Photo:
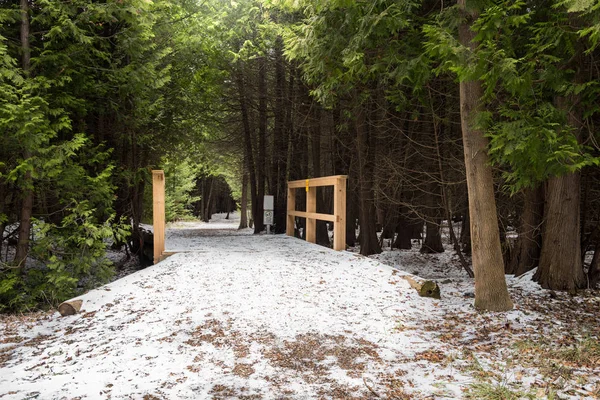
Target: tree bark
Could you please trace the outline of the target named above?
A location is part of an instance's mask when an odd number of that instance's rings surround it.
[[[209,222],[212,214],[211,211],[213,203],[213,190],[215,178],[213,177],[208,177],[209,183],[210,181],[209,186],[208,195],[206,199],[205,205],[205,209],[203,211],[203,218],[204,222]]]
[[[472,127],[474,118],[480,110],[480,100],[483,94],[482,84],[478,81],[472,80],[460,81],[460,110],[469,203],[472,255],[475,278],[475,308],[482,310],[497,311],[506,311],[512,309],[513,305],[508,293],[505,277],[500,241],[494,192],[493,177],[487,154],[488,140],[481,131]],[[466,7],[466,0],[459,0],[458,4],[460,12],[463,18],[459,28],[459,39],[462,44],[474,50],[476,46],[474,40],[475,34],[470,28],[470,22],[477,18],[477,13]]]
[[[248,227],[247,210],[248,183],[248,179],[247,174],[244,167],[242,167],[242,190],[240,204],[240,213],[241,211],[240,223],[238,229],[244,229]]]
[[[283,41],[281,37],[277,37],[274,50],[275,58],[275,105],[273,135],[273,164],[272,169],[274,184],[274,226],[274,232],[278,234],[285,233],[287,220],[286,216],[287,208],[287,178],[288,174],[287,161],[287,150],[289,138],[289,134],[288,113],[287,109],[291,106],[286,99],[286,88],[285,65],[283,57]]]
[[[546,191],[546,200],[544,214],[543,240],[538,270],[533,278],[544,288],[556,290],[572,290],[585,287],[586,281],[583,269],[581,254],[579,213],[580,209],[580,177],[578,173],[573,173],[551,178],[547,181]]]
[[[14,264],[22,271],[28,256],[29,246],[29,239],[31,231],[31,219],[33,215],[34,194],[33,181],[31,170],[27,170],[24,177],[23,190],[23,197],[20,214],[20,222],[17,247],[14,260]],[[22,51],[22,68],[26,75],[29,75],[31,61],[30,58],[31,51],[29,41],[30,29],[28,0],[20,0],[20,11],[21,17],[20,36]],[[23,152],[24,163],[32,157],[32,153],[26,142]]]
[[[406,249],[408,250],[412,248],[412,226],[409,225],[405,217],[401,215],[399,218],[399,221],[396,228],[397,235],[393,247],[399,249]]]
[[[265,173],[267,168],[266,159],[267,116],[267,97],[266,74],[266,62],[265,57],[258,57],[258,89],[259,101],[258,110],[259,114],[258,118],[259,122],[258,131],[258,153],[256,169],[257,177],[257,187],[256,198],[253,199],[254,208],[256,209],[256,213],[254,217],[254,234],[264,231],[264,214],[263,201],[265,193]]]
[[[239,71],[237,79],[239,94],[240,107],[242,116],[242,120],[244,137],[244,154],[245,168],[250,184],[250,191],[249,196],[252,202],[251,221],[255,221],[257,211],[256,207],[257,187],[257,182],[256,178],[252,144],[252,130],[247,102],[247,98],[244,80],[243,71]]]
[[[471,255],[471,245],[470,224],[469,211],[467,207],[467,209],[463,211],[462,217],[460,241],[462,249],[462,253],[467,255]]]
[[[359,105],[355,110],[355,126],[357,137],[358,168],[359,176],[359,216],[360,232],[359,236],[360,248],[360,254],[366,256],[381,253],[381,248],[377,239],[377,235],[374,217],[375,215],[373,185],[373,167],[374,157],[372,149],[372,133],[367,125],[364,108],[369,108]]]
[[[529,188],[524,190],[524,205],[521,217],[521,225],[519,229],[519,236],[514,248],[507,273],[512,273],[519,276],[537,267],[539,262],[541,246],[541,230],[543,219],[543,209],[544,205],[543,196],[543,188],[540,186],[535,188]]]
[[[441,237],[440,230],[440,221],[438,217],[435,221],[426,221],[426,235],[420,250],[421,253],[429,254],[434,253],[440,253],[444,252],[444,249]]]
[[[580,207],[581,193],[580,173],[576,172],[559,176],[551,177],[547,182],[545,194],[544,223],[541,252],[538,270],[533,278],[544,288],[556,290],[567,290],[572,291],[586,286],[586,278],[584,273],[581,252]],[[567,124],[574,129],[573,134],[580,140],[582,125],[582,116],[580,110],[580,96],[572,93],[565,97],[557,97],[556,106],[567,113]],[[582,71],[578,71],[575,75],[579,75]]]
[[[588,280],[589,288],[594,289],[600,280],[600,237],[596,242],[593,257],[589,267],[588,274]]]
[[[7,190],[7,186],[4,181],[0,181],[0,261],[2,258],[2,253],[4,238],[4,233],[6,226],[6,221],[4,220],[6,204]],[[0,174],[4,172],[2,166],[0,166]]]
[[[316,104],[313,104],[314,111],[312,113],[311,130],[310,128],[311,138],[312,168],[314,177],[322,177],[321,164],[321,138],[322,134],[321,129],[321,113],[320,106]],[[316,225],[316,243],[320,245],[329,247],[331,246],[326,222],[317,220]],[[317,190],[317,212],[321,213],[325,212],[329,213],[329,210],[325,210],[326,206],[323,191],[321,190]]]

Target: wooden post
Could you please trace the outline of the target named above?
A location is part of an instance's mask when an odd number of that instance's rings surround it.
[[[345,250],[346,246],[346,195],[347,177],[338,177],[334,187],[334,214],[335,218],[334,227],[334,241],[333,248],[337,251]]]
[[[153,224],[154,246],[154,264],[160,262],[165,249],[165,182],[164,171],[160,170],[152,170],[153,182]]]
[[[309,180],[307,180],[306,191],[307,189],[306,198],[306,212],[310,214],[311,213],[316,213],[317,195],[317,187],[310,187]],[[313,217],[306,217],[306,241],[312,243],[316,243],[316,224],[317,220]]]
[[[294,236],[294,231],[295,217],[289,213],[295,211],[296,202],[295,193],[295,189],[288,187],[287,204],[287,211],[286,234],[288,236]]]

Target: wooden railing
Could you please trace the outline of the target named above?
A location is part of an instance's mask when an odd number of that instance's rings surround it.
[[[286,234],[289,236],[294,236],[294,227],[295,217],[299,217],[306,218],[306,240],[312,243],[316,243],[316,221],[319,220],[329,221],[334,223],[334,238],[333,249],[339,251],[345,249],[346,241],[346,197],[347,175],[332,176],[294,181],[288,182],[287,211],[287,221]],[[317,198],[317,192],[316,187],[321,187],[324,186],[334,186],[334,210],[333,214],[324,214],[316,212]],[[296,203],[295,190],[301,188],[305,189],[307,193],[306,200],[306,211],[296,211]]]
[[[154,248],[154,264],[162,261],[165,250],[165,182],[164,171],[160,170],[152,170],[153,186],[153,226]]]

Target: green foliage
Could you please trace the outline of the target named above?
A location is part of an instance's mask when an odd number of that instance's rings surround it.
[[[479,80],[484,88],[483,102],[486,110],[476,121],[477,127],[485,131],[490,140],[490,153],[492,162],[503,167],[509,190],[514,193],[525,187],[536,186],[551,177],[581,170],[584,166],[599,165],[600,161],[589,148],[582,145],[581,125],[573,126],[573,120],[589,118],[600,111],[598,103],[599,85],[596,79],[587,80],[581,70],[588,61],[583,58],[592,52],[597,44],[592,32],[597,24],[598,11],[597,2],[584,0],[555,1],[550,7],[534,6],[524,1],[503,1],[481,8],[479,17],[472,23],[476,45],[474,50],[461,45],[457,41],[457,22],[461,18],[455,11],[449,10],[436,17],[436,23],[425,25],[424,32],[427,38],[426,48],[431,57],[439,61],[437,73],[452,73],[460,80]]]
[[[180,162],[176,162],[168,160],[163,161],[162,165],[165,172],[166,187],[165,210],[166,219],[168,222],[183,219],[188,219],[193,217],[192,213],[193,203],[201,199],[199,196],[193,196],[192,193],[196,187],[196,180],[199,174],[199,167],[195,165],[187,158]]]
[[[129,231],[125,221],[115,221],[111,214],[114,189],[111,183],[112,166],[98,168],[98,164],[104,164],[109,154],[91,146],[83,135],[75,135],[73,140],[40,149],[37,156],[31,160],[32,169],[36,175],[36,194],[45,197],[50,193],[60,202],[60,220],[53,216],[35,219],[29,262],[22,271],[7,265],[0,267],[0,309],[13,311],[53,305],[78,294],[82,291],[107,281],[112,274],[112,264],[105,257],[106,247],[114,240],[124,240]],[[14,171],[9,176],[18,176]]]
[[[0,267],[0,311],[30,310],[40,307],[56,306],[61,302],[107,281],[113,274],[113,265],[105,256],[105,250],[111,239],[123,240],[128,231],[127,224],[114,224],[111,219],[99,224],[95,209],[90,208],[90,202],[84,201],[71,205],[66,211],[65,217],[58,224],[35,220],[34,242],[31,253],[32,260],[23,272],[6,264]]]
[[[598,165],[598,159],[593,157],[578,143],[577,136],[573,134],[573,128],[566,124],[560,111],[550,104],[541,104],[534,110],[503,107],[498,110],[498,117],[494,123],[491,113],[483,113],[480,125],[486,126],[482,118],[489,117],[487,132],[490,142],[489,154],[494,162],[512,167],[504,172],[510,190],[514,193],[525,187],[532,187],[551,177],[570,172],[575,172],[586,166],[593,165]]]

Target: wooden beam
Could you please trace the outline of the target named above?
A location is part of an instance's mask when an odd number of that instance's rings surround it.
[[[334,187],[334,214],[335,218],[334,225],[334,239],[333,248],[337,251],[345,250],[346,246],[346,220],[347,176],[339,176]]]
[[[317,220],[314,218],[314,214],[316,214],[317,194],[317,188],[315,187],[310,188],[310,185],[308,191],[306,194],[306,210],[307,214],[306,221],[306,241],[312,243],[316,243],[316,224]]]
[[[296,202],[295,193],[295,189],[289,188],[288,187],[287,204],[287,210],[286,231],[286,235],[294,237],[294,225],[295,221],[293,213],[295,210]]]
[[[160,262],[165,249],[165,182],[164,171],[160,170],[152,170],[153,184],[153,225],[154,247],[154,264]]]
[[[347,175],[339,175],[337,176],[333,176],[314,178],[308,179],[309,183],[309,187],[328,186],[332,186],[336,183],[338,178],[346,178],[347,180]],[[288,188],[306,188],[306,180],[298,180],[296,181],[292,181],[288,182]]]
[[[330,214],[314,213],[310,213],[302,211],[288,211],[288,216],[307,218],[311,218],[313,219],[333,222],[337,221],[335,216]]]

